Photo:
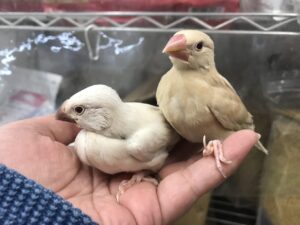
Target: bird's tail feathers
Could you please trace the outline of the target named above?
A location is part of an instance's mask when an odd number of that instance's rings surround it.
[[[268,151],[259,140],[255,145],[255,147],[256,147],[267,155],[268,153]]]

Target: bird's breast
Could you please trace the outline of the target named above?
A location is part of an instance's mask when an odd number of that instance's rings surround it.
[[[202,142],[203,135],[206,135],[208,139],[214,138],[218,131],[223,129],[220,124],[213,115],[208,107],[210,102],[213,101],[214,95],[212,88],[207,81],[199,78],[200,74],[186,74],[170,73],[170,72],[164,76],[158,88],[157,98],[159,106],[168,121],[181,136],[192,142]]]
[[[169,101],[162,102],[163,108],[164,113],[167,119],[180,135],[189,140],[193,142],[201,142],[203,135],[208,135],[206,127],[212,124],[212,121],[216,119],[211,115],[211,114],[209,109],[201,99],[201,96],[190,95],[186,95],[182,93],[177,93],[171,97]]]

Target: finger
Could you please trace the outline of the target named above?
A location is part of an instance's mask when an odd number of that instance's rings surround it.
[[[179,170],[183,169],[197,161],[202,158],[202,155],[198,154],[191,156],[188,160],[182,161],[178,161],[167,165],[162,168],[159,172],[159,176],[162,180],[163,179],[169,175]]]
[[[167,224],[190,208],[193,203],[201,196],[221,183],[224,179],[217,169],[215,163],[214,157],[205,157],[178,171],[173,173],[162,180],[158,188],[158,195],[161,207],[163,219],[163,222]],[[230,165],[224,165],[224,172],[228,175],[232,174],[245,157],[252,147],[257,142],[258,138],[255,132],[248,130],[243,130],[233,134],[224,141],[223,145],[225,154],[227,158],[233,161]]]
[[[48,136],[61,143],[66,144],[73,142],[76,136],[80,130],[75,124],[63,121],[56,120],[54,116],[50,115],[51,116],[44,116],[26,120],[23,122],[30,123],[37,128],[39,132],[43,135]]]

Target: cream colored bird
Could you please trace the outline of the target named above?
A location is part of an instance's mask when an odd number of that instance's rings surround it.
[[[176,130],[179,134],[189,141],[199,143],[203,142],[204,146],[203,155],[206,156],[213,154],[215,158],[217,167],[221,174],[226,177],[223,171],[221,162],[227,164],[232,162],[224,157],[221,141],[235,131],[243,129],[250,129],[254,130],[254,126],[252,116],[245,107],[240,98],[229,82],[217,71],[214,59],[214,44],[211,38],[206,34],[197,30],[183,30],[174,34],[164,48],[163,52],[168,54],[173,65],[171,69],[162,77],[157,89],[156,96],[158,104],[165,117],[168,121]],[[267,154],[267,151],[259,141],[256,146]],[[206,138],[211,141],[206,145]]]
[[[181,138],[167,122],[158,107],[153,106],[141,103],[126,103],[122,101],[116,91],[109,87],[104,85],[93,85],[75,94],[63,103],[56,115],[58,119],[74,122],[82,129],[77,136],[75,140],[74,145],[76,152],[81,161],[88,165],[95,167],[104,172],[110,174],[115,174],[121,172],[139,172],[128,181],[123,182],[119,187],[121,194],[129,187],[135,183],[144,180],[156,183],[154,179],[145,177],[144,170],[156,172],[162,167],[172,147]]]

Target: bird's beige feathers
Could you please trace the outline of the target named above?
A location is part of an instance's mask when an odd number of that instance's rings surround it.
[[[192,70],[183,72],[174,68],[164,76],[159,84],[156,95],[159,106],[166,118],[175,129],[185,138],[193,142],[201,142],[204,134],[210,139],[214,139],[218,137],[222,138],[227,135],[227,131],[234,131],[242,129],[253,129],[252,115],[248,112],[235,92],[218,74],[209,74],[203,79],[197,72]]]
[[[248,111],[239,96],[229,82],[221,75],[217,71],[214,60],[214,46],[212,41],[205,33],[194,30],[184,30],[175,34],[170,40],[171,44],[168,43],[164,50],[169,54],[173,67],[162,77],[157,89],[156,96],[158,104],[164,115],[169,122],[177,131],[182,136],[188,140],[194,142],[202,142],[204,134],[209,140],[218,139],[224,139],[232,132],[243,129],[254,129],[252,116]],[[183,58],[182,54],[187,54]],[[180,55],[179,59],[176,55]]]

